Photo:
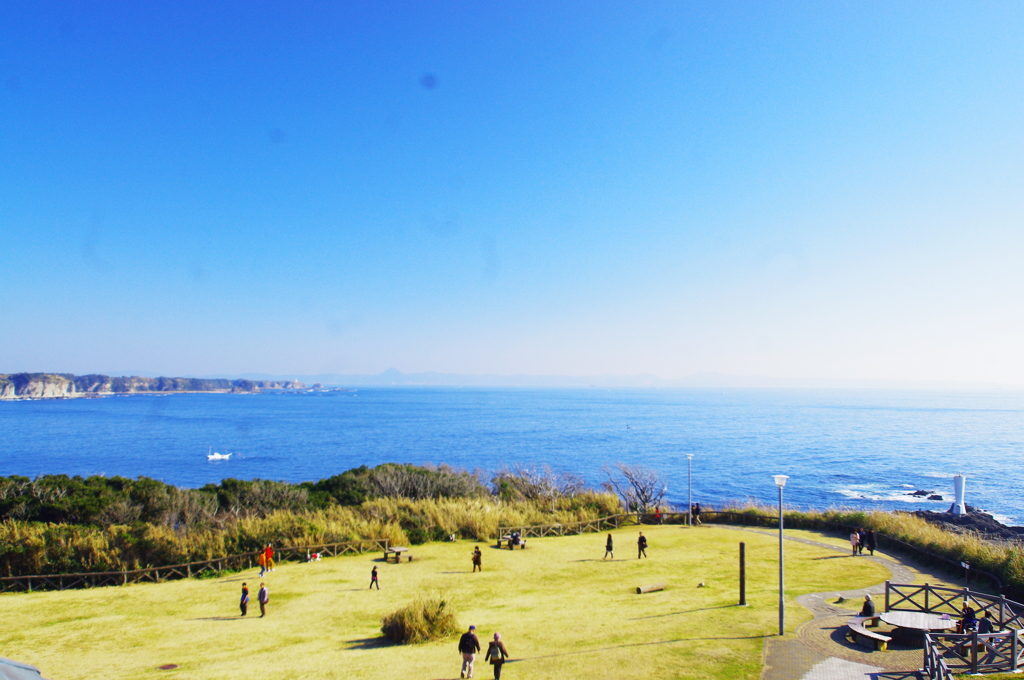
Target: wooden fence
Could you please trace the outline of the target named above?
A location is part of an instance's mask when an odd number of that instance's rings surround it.
[[[887,581],[885,591],[885,611],[910,611],[959,616],[964,604],[969,604],[977,613],[986,612],[996,632],[985,634],[974,632],[961,634],[940,632],[928,634],[925,638],[924,655],[924,670],[931,680],[946,680],[955,674],[974,673],[1017,672],[1024,664],[1024,647],[1021,637],[1024,632],[1024,605],[1001,596],[995,596],[963,588],[951,588],[922,584],[895,584]]]
[[[936,644],[932,634],[924,634],[924,664],[922,671],[929,680],[955,680],[955,677],[949,667],[940,649]]]
[[[133,583],[158,582],[188,578],[206,573],[218,573],[223,571],[251,568],[256,564],[259,552],[247,552],[213,559],[184,564],[120,571],[0,577],[0,592],[30,592],[40,590],[60,590],[120,585],[127,585]],[[304,561],[309,553],[314,552],[329,556],[335,556],[387,550],[389,543],[387,539],[366,539],[355,541],[308,546],[275,548],[275,561]]]
[[[499,526],[497,538],[517,532],[523,537],[538,537],[576,535],[586,533],[599,532],[624,526],[635,525],[639,523],[638,514],[619,514],[586,521],[545,525],[525,526]]]

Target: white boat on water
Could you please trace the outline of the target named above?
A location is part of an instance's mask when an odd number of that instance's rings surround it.
[[[212,446],[209,451],[207,456],[208,460],[212,461],[223,460],[229,460],[232,453],[223,454],[215,452],[212,452]]]

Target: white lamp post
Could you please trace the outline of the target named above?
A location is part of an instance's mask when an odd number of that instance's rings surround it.
[[[691,453],[687,454],[688,464],[688,510],[687,514],[688,518],[688,526],[692,528],[692,511],[693,507],[692,500],[692,459],[694,454]]]
[[[785,635],[785,615],[784,592],[784,559],[783,536],[783,490],[789,476],[783,475],[774,475],[773,478],[779,490],[779,636]]]

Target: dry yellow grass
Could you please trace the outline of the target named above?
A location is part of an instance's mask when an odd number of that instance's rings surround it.
[[[415,562],[383,565],[378,554],[330,559],[316,564],[284,564],[265,579],[272,591],[268,618],[238,617],[237,599],[242,580],[248,581],[254,599],[259,583],[255,572],[222,578],[56,593],[11,594],[0,596],[7,623],[0,634],[4,655],[38,665],[47,676],[62,680],[167,678],[215,680],[258,677],[289,678],[457,678],[460,660],[454,641],[405,646],[385,645],[379,630],[382,615],[426,593],[441,592],[457,606],[461,625],[477,624],[482,640],[500,630],[512,656],[503,678],[758,678],[764,636],[772,634],[777,624],[777,543],[773,537],[721,527],[686,528],[667,526],[642,528],[650,538],[649,559],[636,560],[636,528],[615,531],[616,561],[602,561],[605,534],[530,540],[527,550],[507,551],[484,545],[484,572],[470,573],[471,541],[414,546]],[[865,586],[887,579],[888,571],[868,560],[820,560],[826,550],[789,541],[787,548],[788,595]],[[748,608],[737,607],[737,542],[748,543]],[[793,630],[810,614],[790,601],[788,623]],[[666,591],[639,596],[632,590],[639,584],[667,582]],[[378,564],[382,590],[368,591],[371,565]],[[157,671],[157,665],[179,664],[177,671]],[[478,668],[477,677],[490,677],[490,668]]]

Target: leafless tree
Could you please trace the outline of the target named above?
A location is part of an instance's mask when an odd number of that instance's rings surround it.
[[[667,486],[662,481],[657,471],[638,465],[630,466],[620,462],[612,469],[606,466],[604,470],[607,477],[606,487],[618,495],[627,511],[645,513],[651,511],[661,504],[667,491]]]
[[[510,499],[515,498],[531,500],[554,500],[558,498],[573,497],[586,489],[584,479],[570,473],[556,472],[546,465],[539,468],[532,468],[517,464],[513,468],[503,467],[492,477],[492,483],[497,494],[503,498]]]

